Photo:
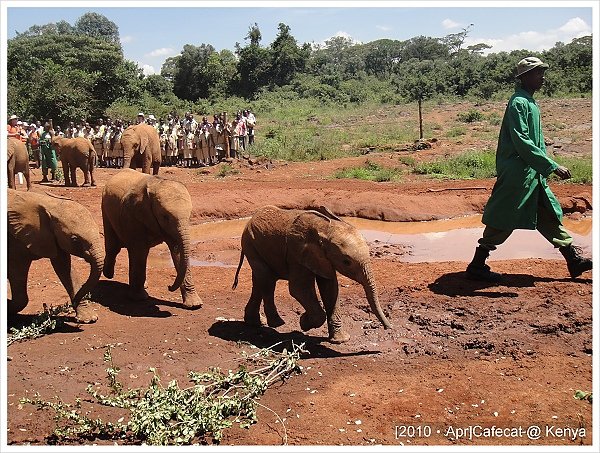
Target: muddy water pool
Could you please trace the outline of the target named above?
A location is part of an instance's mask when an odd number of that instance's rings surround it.
[[[343,219],[359,229],[377,256],[394,255],[394,259],[407,262],[470,261],[477,243],[483,231],[480,215],[452,219],[423,222],[389,222],[352,218]],[[491,254],[490,260],[499,260],[528,258],[561,259],[560,253],[555,249],[536,231],[516,230],[507,241]],[[239,239],[248,218],[211,222],[191,226],[192,248],[201,249],[201,242],[223,239]],[[592,240],[592,219],[588,217],[580,220],[564,219],[564,225],[573,236],[576,244],[582,246],[585,254],[591,254]],[[150,250],[149,264],[158,267],[173,267],[169,251],[164,243]],[[228,253],[227,260],[209,259],[205,257],[191,256],[191,266],[237,267],[237,258],[231,259],[235,254]]]

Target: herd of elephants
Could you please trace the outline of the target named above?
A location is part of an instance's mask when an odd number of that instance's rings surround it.
[[[25,145],[17,139],[8,138],[8,238],[7,269],[11,292],[8,308],[9,319],[28,305],[27,283],[29,269],[33,260],[48,258],[70,298],[79,323],[97,322],[97,316],[87,296],[102,276],[113,279],[116,258],[122,247],[128,250],[129,297],[134,300],[147,299],[146,268],[150,248],[166,242],[177,273],[169,291],[180,290],[183,306],[190,308],[202,307],[202,300],[195,288],[190,265],[190,224],[192,201],[185,184],[158,176],[160,164],[160,147],[158,134],[152,126],[143,125],[131,126],[133,139],[124,144],[124,167],[109,179],[103,188],[101,204],[104,239],[103,245],[98,225],[86,207],[67,198],[30,191],[29,162]],[[252,269],[252,290],[244,311],[244,321],[251,325],[277,327],[284,324],[275,307],[274,294],[277,280],[288,280],[290,295],[300,303],[305,311],[299,319],[303,331],[322,326],[327,321],[329,341],[339,344],[350,339],[342,326],[338,297],[338,272],[362,285],[371,309],[386,329],[392,327],[379,304],[377,287],[371,270],[368,245],[358,230],[323,207],[316,210],[286,210],[273,206],[263,206],[250,218],[242,234],[240,259],[233,285],[234,290],[245,257]],[[76,168],[84,172],[84,185],[95,185],[93,174],[96,158],[94,147],[86,138],[62,139],[57,149],[60,156],[67,186],[77,186]],[[71,264],[71,255],[82,258],[91,266],[87,280],[81,284]],[[16,190],[14,177],[21,171],[27,180],[27,191]],[[259,309],[263,303],[264,316]]]

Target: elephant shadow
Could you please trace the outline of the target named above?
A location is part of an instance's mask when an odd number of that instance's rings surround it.
[[[380,351],[341,352],[330,348],[323,344],[327,339],[320,336],[311,336],[299,331],[281,333],[271,327],[265,326],[260,327],[250,326],[242,321],[217,321],[208,329],[208,333],[212,336],[228,341],[241,342],[245,342],[253,345],[260,349],[269,348],[277,352],[282,352],[285,348],[289,349],[292,342],[297,345],[305,344],[303,348],[311,358],[321,358],[344,357],[379,354]]]
[[[540,277],[524,274],[503,274],[502,278],[502,282],[498,283],[487,282],[474,280],[469,278],[465,271],[444,274],[428,285],[428,288],[435,294],[451,296],[484,297],[494,298],[511,297],[518,297],[518,293],[508,290],[508,288],[519,288],[534,287],[536,282],[573,282],[568,278],[557,279],[545,277]],[[497,291],[492,289],[497,287]]]
[[[91,300],[109,309],[113,312],[118,313],[122,315],[136,317],[147,317],[164,318],[172,316],[170,312],[161,310],[158,305],[166,305],[179,306],[174,303],[160,299],[150,297],[146,300],[139,301],[131,300],[128,295],[129,285],[124,283],[115,281],[101,280],[91,292]]]

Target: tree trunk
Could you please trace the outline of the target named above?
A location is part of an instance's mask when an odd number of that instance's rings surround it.
[[[419,124],[419,133],[420,131],[419,139],[422,140],[423,138],[423,130],[422,111],[422,101],[420,97],[418,100]]]

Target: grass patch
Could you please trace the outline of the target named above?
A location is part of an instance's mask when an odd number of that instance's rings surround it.
[[[385,167],[373,162],[367,160],[363,166],[345,168],[340,170],[335,173],[334,177],[338,179],[356,179],[380,182],[394,181],[400,179],[401,174],[401,170],[395,168]]]
[[[447,179],[482,179],[491,178],[496,176],[495,160],[495,152],[491,150],[485,150],[481,151],[470,151],[448,159],[440,159],[435,161],[416,164],[413,168],[413,171],[418,174],[428,175],[434,178]]]
[[[451,138],[453,138],[466,135],[467,131],[465,127],[459,126],[455,127],[453,127],[446,132],[446,137]]]
[[[584,157],[574,157],[554,156],[554,160],[560,165],[567,167],[571,172],[572,177],[564,182],[568,183],[585,184],[592,184],[592,178],[593,174],[592,167],[592,156]],[[554,173],[551,177],[552,180],[560,180]]]
[[[219,169],[215,176],[219,178],[224,178],[231,175],[238,174],[239,172],[240,171],[234,168],[229,164],[222,164]]]
[[[399,158],[399,162],[410,167],[414,167],[416,164],[416,159],[411,156],[400,156]]]
[[[379,104],[365,104],[358,107],[353,106],[346,108],[325,105],[309,100],[299,100],[275,106],[271,112],[260,119],[260,126],[257,130],[257,140],[251,150],[251,154],[276,160],[297,161],[315,161],[360,156],[360,149],[371,147],[378,149],[385,149],[404,143],[413,142],[418,136],[418,124],[412,106],[383,106]]]
[[[481,112],[475,109],[470,109],[469,111],[460,113],[457,115],[458,119],[460,122],[471,123],[481,121],[484,119],[484,114]]]
[[[502,117],[496,112],[492,112],[487,116],[487,120],[489,124],[493,126],[497,126],[501,125],[502,119]]]

